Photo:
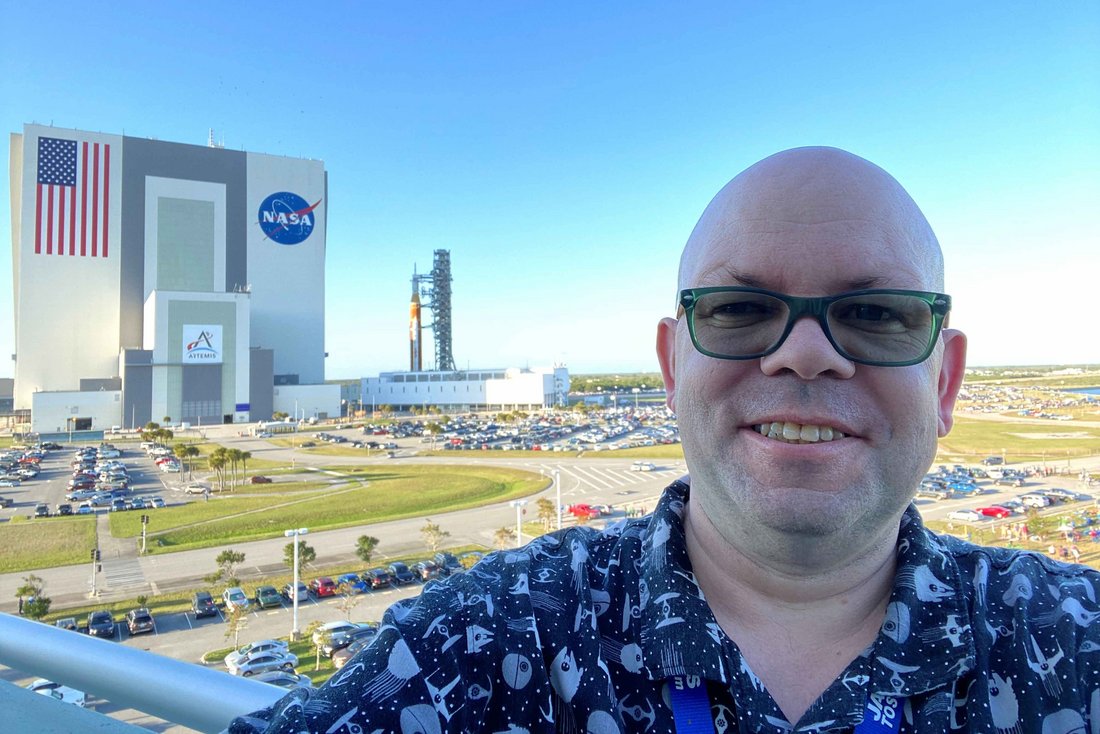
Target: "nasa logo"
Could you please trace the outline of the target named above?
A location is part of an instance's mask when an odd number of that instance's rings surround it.
[[[258,222],[266,237],[279,244],[286,245],[297,245],[307,239],[313,231],[315,218],[313,212],[322,200],[310,205],[300,196],[291,192],[276,192],[264,199],[259,208],[258,215]]]

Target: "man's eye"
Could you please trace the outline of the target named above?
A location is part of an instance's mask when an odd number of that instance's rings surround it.
[[[732,327],[753,325],[774,317],[776,309],[768,304],[757,301],[743,300],[715,304],[704,312],[702,316],[710,321],[713,325],[721,327]]]

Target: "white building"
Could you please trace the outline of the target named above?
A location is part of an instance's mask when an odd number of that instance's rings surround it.
[[[542,409],[564,404],[570,385],[568,370],[562,366],[552,368],[532,369],[509,368],[453,371],[385,372],[376,377],[363,379],[361,392],[364,409],[387,405],[399,410],[429,406],[464,411],[491,410]]]
[[[280,403],[294,402],[292,393],[302,385],[320,412],[339,411],[339,387],[326,388],[336,396],[316,399],[317,386],[324,382],[324,271],[328,180],[323,162],[27,124],[10,138],[10,162],[16,354],[14,409],[30,409],[35,431],[97,430],[171,419],[204,424],[267,419],[275,409],[275,385],[281,387]]]

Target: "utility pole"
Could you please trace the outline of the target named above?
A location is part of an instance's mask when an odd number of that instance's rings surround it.
[[[96,581],[98,566],[101,556],[99,548],[91,549],[90,555],[92,567],[91,586],[91,596],[95,597],[98,596]]]
[[[141,553],[144,554],[146,553],[147,528],[149,521],[149,516],[144,514],[141,516],[142,532],[142,540]]]

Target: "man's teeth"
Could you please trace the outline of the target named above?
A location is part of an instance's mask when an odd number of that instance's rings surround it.
[[[810,443],[825,442],[843,438],[845,434],[828,426],[823,426],[807,424],[800,424],[789,422],[773,422],[755,425],[753,429],[769,438],[781,440],[790,443]]]

